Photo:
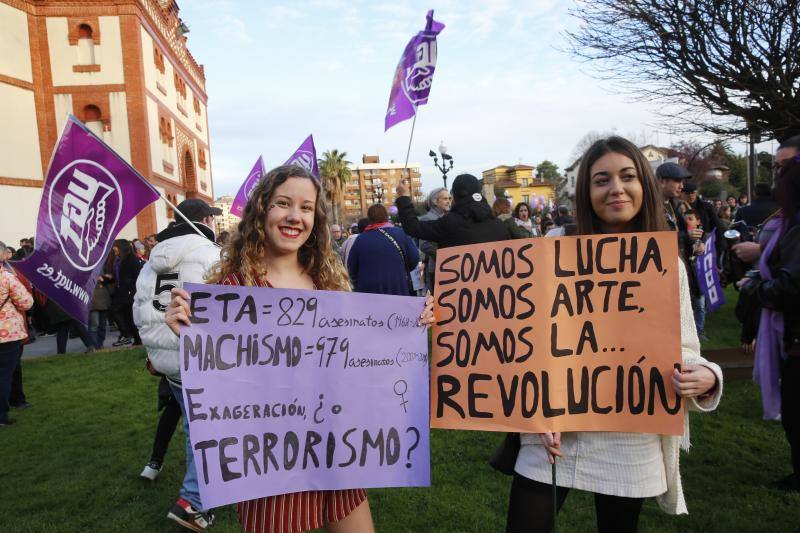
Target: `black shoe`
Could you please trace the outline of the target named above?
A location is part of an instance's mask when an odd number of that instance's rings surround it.
[[[132,343],[133,339],[125,337],[120,337],[118,341],[112,343],[112,346],[117,347],[127,345]]]
[[[15,421],[11,419],[8,419],[0,423],[0,427],[3,427],[11,425],[15,423]]]
[[[214,520],[214,515],[211,511],[201,512],[194,509],[191,504],[181,497],[172,507],[167,516],[169,518],[186,528],[195,531],[202,531],[211,526]]]
[[[19,409],[27,409],[33,407],[31,406],[33,405],[26,401],[18,404],[11,404],[11,408],[12,407]]]

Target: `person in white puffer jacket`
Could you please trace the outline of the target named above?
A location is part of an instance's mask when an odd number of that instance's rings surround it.
[[[213,514],[202,511],[193,456],[189,442],[189,430],[182,394],[179,358],[179,339],[165,323],[165,310],[170,301],[172,288],[180,288],[185,283],[203,283],[211,269],[220,261],[220,247],[215,244],[214,216],[223,212],[199,199],[187,199],[176,207],[193,225],[179,219],[157,235],[158,244],[152,249],[149,260],[142,269],[136,283],[136,293],[133,308],[134,319],[147,352],[150,366],[168,381],[174,400],[180,408],[180,412],[172,406],[172,413],[168,414],[169,404],[161,418],[170,418],[170,423],[159,422],[151,459],[140,475],[152,481],[157,477],[163,465],[163,456],[179,416],[183,415],[187,449],[187,468],[179,498],[168,514],[169,518],[190,529],[201,530],[213,520]],[[195,228],[199,229],[205,237],[200,236]]]

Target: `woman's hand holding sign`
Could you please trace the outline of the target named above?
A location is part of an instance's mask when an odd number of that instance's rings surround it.
[[[429,327],[435,323],[435,317],[433,311],[433,307],[434,301],[433,297],[429,291],[427,291],[425,299],[425,306],[422,314],[420,317],[419,324],[422,326]]]
[[[172,296],[170,303],[167,308],[165,317],[166,323],[176,335],[180,335],[180,328],[181,324],[186,325],[190,325],[190,310],[188,301],[190,297],[188,292],[180,288],[174,288],[170,291]]]
[[[673,386],[677,394],[685,398],[690,398],[703,395],[711,391],[716,385],[717,378],[715,374],[708,368],[702,365],[684,365],[682,370],[675,369],[673,372],[672,381]]]
[[[554,464],[556,457],[560,457],[563,455],[559,450],[561,439],[561,432],[555,432],[553,433],[547,432],[545,433],[540,433],[539,435],[546,450],[547,451],[550,464]]]

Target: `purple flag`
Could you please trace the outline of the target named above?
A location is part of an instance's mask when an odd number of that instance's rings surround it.
[[[246,204],[253,190],[257,184],[266,173],[262,156],[260,156],[237,193],[232,204],[230,213],[241,218]],[[319,174],[318,165],[315,148],[312,135],[309,135],[288,160],[283,164],[288,165],[297,165],[304,168],[308,171],[319,181]]]
[[[356,293],[187,284],[183,287],[191,293],[192,325],[182,329],[180,343],[182,381],[200,494],[204,508],[297,491],[430,485],[428,346],[426,329],[416,325],[424,304],[421,298]]]
[[[417,106],[427,104],[437,60],[437,35],[444,29],[445,25],[433,19],[433,9],[427,12],[426,27],[409,41],[396,68],[385,119],[385,131],[394,125],[415,116]]]
[[[260,156],[237,193],[230,210],[231,214],[241,218],[245,206],[253,189],[264,175],[265,171],[263,160],[263,156]]]
[[[93,291],[107,256],[119,231],[145,207],[159,198],[159,193],[133,168],[71,115],[54,150],[43,189],[36,231],[34,252],[21,262],[13,264],[31,283],[59,305],[68,314],[86,325]]]
[[[715,241],[716,237],[715,232],[711,232],[705,244],[705,254],[696,257],[694,266],[700,288],[706,300],[706,312],[710,313],[718,309],[726,303],[718,273],[715,246]]]
[[[298,148],[294,153],[284,164],[287,165],[297,165],[304,168],[319,180],[319,172],[316,151],[313,140],[313,135],[309,135]]]

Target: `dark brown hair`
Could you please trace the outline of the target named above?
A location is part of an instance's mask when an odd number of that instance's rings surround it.
[[[492,211],[495,217],[496,217],[502,214],[510,214],[511,208],[510,202],[506,198],[497,197],[493,203],[492,207]]]
[[[371,223],[379,223],[388,221],[388,213],[385,207],[381,204],[374,204],[368,208],[367,217]]]
[[[796,155],[785,162],[778,175],[776,181],[776,192],[775,196],[783,214],[784,218],[784,232],[798,223],[798,215],[800,212],[800,155]]]
[[[623,155],[632,160],[643,190],[643,197],[640,211],[634,218],[634,231],[638,232],[661,231],[667,230],[666,217],[659,187],[649,163],[639,149],[629,141],[619,136],[612,136],[597,141],[586,151],[582,158],[578,172],[576,184],[576,218],[578,234],[593,234],[602,233],[602,223],[592,208],[590,195],[591,177],[591,168],[597,160],[609,153],[615,153]]]
[[[519,219],[519,213],[522,207],[523,207],[527,208],[529,219],[531,219],[533,214],[531,208],[527,203],[523,202],[519,202],[514,208],[513,212],[513,216],[518,219]]]

